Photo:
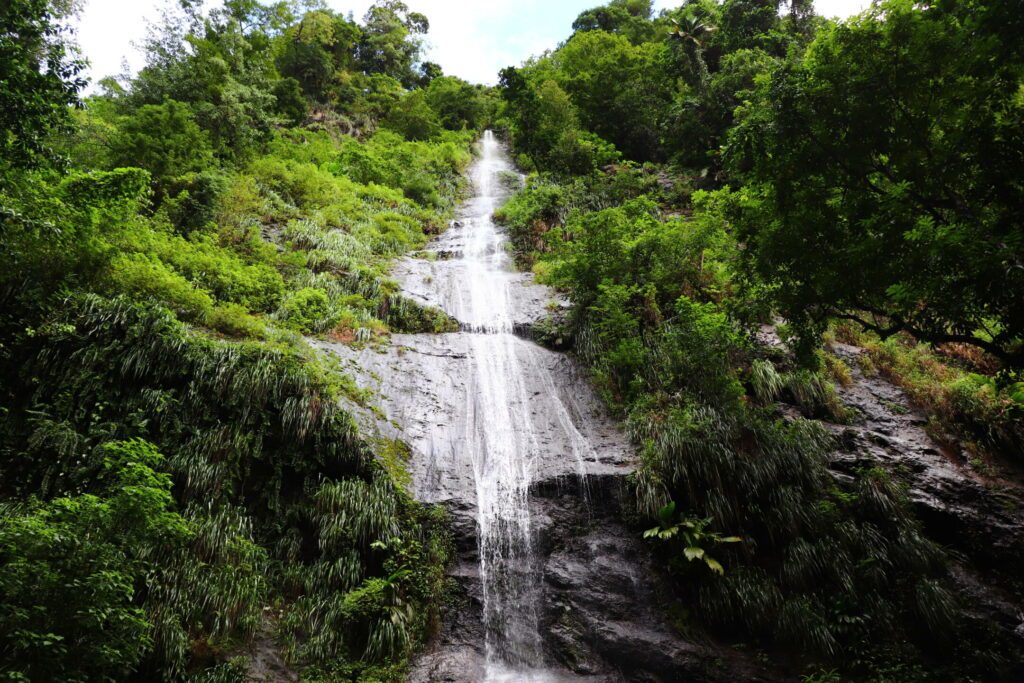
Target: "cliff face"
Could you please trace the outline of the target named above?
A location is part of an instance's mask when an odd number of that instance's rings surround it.
[[[836,343],[832,350],[851,367],[851,386],[836,388],[841,399],[855,414],[850,425],[829,425],[840,443],[830,465],[838,477],[850,476],[858,468],[882,466],[904,485],[915,516],[922,522],[925,534],[948,549],[952,576],[973,621],[990,623],[1009,633],[1024,647],[1024,590],[1019,569],[1024,565],[1024,487],[1012,478],[986,478],[966,466],[967,455],[960,448],[936,442],[926,431],[927,416],[912,405],[903,391],[882,378],[865,376],[855,361],[859,348]]]

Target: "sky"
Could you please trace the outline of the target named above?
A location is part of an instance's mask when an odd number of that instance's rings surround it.
[[[405,0],[409,7],[426,15],[430,22],[426,58],[441,65],[445,73],[458,76],[472,82],[493,84],[501,67],[519,64],[529,57],[554,47],[571,33],[571,23],[581,11],[602,4],[602,0]],[[145,37],[147,21],[156,21],[169,0],[85,0],[78,29],[78,41],[84,54],[91,62],[89,74],[94,83],[105,76],[121,74],[124,61],[133,74],[145,63],[142,54],[134,46]],[[816,9],[821,15],[845,17],[863,10],[870,4],[870,0],[815,0]],[[327,0],[330,8],[361,18],[373,0]],[[670,0],[655,0],[656,10],[681,4]]]

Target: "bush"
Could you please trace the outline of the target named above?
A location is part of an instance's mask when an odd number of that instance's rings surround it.
[[[112,261],[110,276],[110,289],[117,294],[129,294],[136,298],[147,299],[169,308],[186,321],[203,321],[213,309],[213,300],[207,293],[194,287],[186,278],[175,272],[157,258],[137,253],[118,256]]]
[[[257,318],[253,316],[242,306],[232,303],[215,306],[210,313],[206,316],[205,323],[208,327],[232,337],[259,339],[264,337],[266,330],[265,324]]]
[[[119,133],[111,143],[111,158],[115,165],[142,167],[151,173],[159,201],[166,195],[167,183],[173,178],[194,172],[202,172],[212,164],[213,152],[208,137],[195,121],[193,114],[188,105],[170,99],[160,104],[146,104],[122,121]]]
[[[226,179],[221,173],[214,171],[204,171],[200,173],[193,173],[169,180],[166,184],[167,198],[164,203],[164,209],[172,223],[179,232],[186,234],[206,228],[214,220],[218,201],[226,186]]]
[[[157,552],[182,545],[191,534],[185,520],[173,510],[170,476],[158,473],[163,459],[152,444],[142,441],[109,443],[103,450],[103,482],[94,493],[59,498],[44,503],[34,499],[23,506],[3,505],[0,517],[0,646],[7,673],[33,680],[85,681],[124,678],[137,666],[153,644],[153,627],[136,593],[156,567]]]
[[[404,96],[391,112],[384,122],[385,127],[400,134],[408,140],[417,141],[431,139],[438,135],[441,129],[441,123],[436,112],[429,105],[422,90],[414,90]]]
[[[329,328],[333,325],[333,313],[330,300],[325,292],[321,290],[307,287],[290,294],[284,301],[278,313],[280,319],[295,329],[307,333],[319,332]]]

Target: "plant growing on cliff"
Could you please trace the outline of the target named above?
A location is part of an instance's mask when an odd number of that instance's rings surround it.
[[[676,505],[674,501],[661,508],[658,513],[659,525],[643,532],[644,538],[670,542],[672,546],[682,546],[682,556],[687,562],[700,561],[714,573],[724,574],[724,569],[720,562],[710,556],[707,552],[707,548],[724,543],[741,543],[743,539],[736,536],[726,536],[707,530],[712,521],[710,518],[676,517]],[[680,557],[677,547],[673,547],[673,564],[678,566]]]

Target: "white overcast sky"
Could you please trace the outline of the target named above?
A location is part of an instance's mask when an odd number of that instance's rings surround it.
[[[530,56],[554,47],[569,35],[572,21],[582,10],[603,4],[602,0],[405,0],[411,9],[424,13],[430,21],[427,58],[440,64],[445,72],[473,82],[494,83],[500,68],[520,63]],[[176,0],[85,0],[77,36],[84,55],[92,62],[89,74],[94,83],[103,77],[120,73],[124,61],[133,73],[145,62],[134,45],[144,38],[147,21],[158,20],[161,8]],[[845,17],[863,10],[870,4],[870,0],[814,0],[818,14]],[[373,0],[327,0],[333,9],[362,17]],[[656,0],[655,7],[660,9],[681,4],[670,0]]]

